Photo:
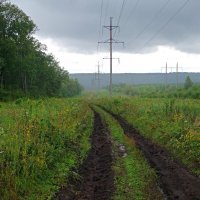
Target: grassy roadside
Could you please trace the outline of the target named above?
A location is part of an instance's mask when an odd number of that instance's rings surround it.
[[[115,113],[120,115],[136,128],[144,136],[152,140],[156,143],[164,147],[170,151],[174,156],[180,160],[194,173],[198,176],[200,176],[200,116],[200,105],[198,100],[186,100],[164,99],[154,99],[118,97],[110,99],[106,98],[97,100],[98,104]]]
[[[67,179],[78,167],[86,156],[90,147],[89,140],[93,125],[93,114],[88,105],[81,100],[77,99],[53,99],[35,100],[25,100],[21,99],[11,103],[0,103],[0,195],[1,199],[8,200],[10,199],[15,200],[38,200],[51,199],[54,194],[62,184],[67,184]]]
[[[124,135],[123,131],[117,121],[113,119],[110,115],[101,109],[95,106],[95,110],[100,114],[104,122],[107,126],[110,132],[112,137],[115,159],[115,161],[113,165],[113,169],[115,174],[115,185],[116,189],[113,198],[115,200],[133,200],[131,199],[140,200],[158,200],[163,199],[162,195],[156,186],[156,174],[154,170],[150,168],[150,167],[141,153],[135,145],[133,140]],[[126,155],[122,156],[119,149],[122,144],[125,147]]]

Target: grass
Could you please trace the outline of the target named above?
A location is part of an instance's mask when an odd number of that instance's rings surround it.
[[[150,139],[169,150],[174,156],[180,160],[194,173],[198,176],[200,176],[200,168],[199,170],[200,162],[200,107],[199,100],[180,100],[170,99],[162,98],[164,99],[152,98],[138,98],[118,97],[111,99],[106,98],[102,99],[99,99],[98,104],[105,107],[115,113],[120,115],[136,128],[138,129],[141,134]]]
[[[2,199],[23,200],[38,200],[51,199],[60,186],[68,184],[68,177],[76,174],[76,170],[85,158],[90,147],[89,139],[92,131],[93,121],[93,114],[91,110],[88,106],[88,102],[94,101],[109,110],[120,115],[136,128],[137,128],[142,135],[150,139],[169,150],[174,156],[179,159],[198,176],[200,176],[200,104],[199,100],[180,100],[161,98],[130,98],[126,97],[102,98],[94,100],[94,96],[80,99],[55,99],[57,98],[39,100],[19,99],[14,102],[0,102],[0,195]],[[135,145],[133,140],[126,137],[118,123],[110,116],[103,111],[96,108],[99,111],[112,134],[115,153],[115,163],[114,163],[116,191],[113,199],[154,199],[158,198],[152,194],[158,194],[155,188],[156,178],[155,172],[149,167],[142,155]],[[127,156],[124,158],[117,154],[120,144],[125,145]]]
[[[113,165],[113,169],[115,174],[115,184],[116,190],[113,196],[113,200],[131,200],[133,199],[138,200],[155,199],[163,199],[161,195],[156,186],[157,179],[155,171],[151,168],[149,166],[142,154],[138,149],[135,144],[133,139],[127,137],[124,133],[121,127],[116,120],[113,119],[109,114],[97,107],[95,107],[95,111],[99,112],[104,122],[107,126],[111,134],[114,151],[115,161]],[[127,156],[123,157],[119,155],[119,145],[123,144],[126,150]]]
[[[33,200],[38,200],[51,199],[55,192],[58,191],[60,185],[67,183],[67,179],[80,164],[86,156],[90,147],[89,138],[92,131],[93,121],[93,115],[87,104],[80,100],[76,99],[52,99],[38,100],[20,99],[11,103],[0,103],[0,189],[0,197],[5,200],[9,199],[16,200],[20,199]]]

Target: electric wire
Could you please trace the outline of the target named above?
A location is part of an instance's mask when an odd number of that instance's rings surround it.
[[[157,35],[159,35],[159,33],[163,31],[168,24],[184,9],[189,2],[191,0],[186,0],[176,11],[166,22],[166,23],[161,26],[158,30],[150,39],[145,42],[142,48],[143,49],[152,41],[156,38]]]
[[[104,0],[101,1],[100,15],[99,28],[99,32],[98,41],[100,38],[101,34],[102,22],[103,8]],[[97,54],[99,50],[99,43],[97,43]]]
[[[109,15],[113,17],[113,18],[117,18],[116,14],[118,6],[118,4],[119,0],[111,0],[110,3],[112,6],[112,14]]]
[[[107,0],[106,8],[105,12],[104,25],[106,22],[107,16],[109,8],[109,4],[110,0]]]
[[[102,0],[101,3],[100,9],[100,13],[99,28],[98,38],[97,47],[97,60],[100,60],[99,59],[99,41],[101,37],[101,33],[102,25],[103,12],[104,0]],[[96,65],[95,67],[95,72],[96,70]],[[93,82],[95,80],[95,76],[94,78]],[[99,65],[99,61],[98,61],[98,65]]]
[[[119,26],[120,22],[123,12],[125,5],[127,1],[128,0],[123,0],[120,11],[119,16],[117,22],[117,26]],[[116,31],[115,29],[114,35],[115,37]]]
[[[149,27],[153,24],[156,19],[158,19],[159,16],[165,9],[171,1],[172,0],[167,0],[158,11],[153,17],[150,21],[150,22],[146,24],[143,28],[136,36],[134,40],[135,41],[136,40],[142,35],[146,32],[146,29],[147,31]]]
[[[117,23],[117,25],[119,25],[123,12],[124,9],[127,2],[127,0],[123,0],[120,12]]]
[[[137,0],[134,5],[130,13],[126,19],[124,23],[124,28],[126,26],[130,19],[132,15],[136,10],[137,9],[140,2],[140,0]]]
[[[101,1],[100,15],[99,28],[99,39],[101,34],[102,20],[103,10],[103,6],[104,0]]]

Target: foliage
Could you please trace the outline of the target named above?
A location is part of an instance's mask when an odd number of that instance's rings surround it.
[[[93,119],[93,114],[87,105],[82,100],[74,99],[63,100],[61,99],[50,99],[33,101],[28,99],[19,99],[12,103],[0,103],[0,186],[0,193],[1,199],[10,199],[15,200],[19,199],[34,200],[38,200],[51,199],[54,193],[58,190],[60,185],[63,185],[78,167],[86,156],[90,147],[89,142],[89,138],[92,131]]]
[[[178,87],[174,85],[168,85],[167,87],[162,85],[128,85],[124,84],[114,85],[113,90],[114,94],[119,95],[135,96],[153,98],[167,98],[165,97],[172,98],[184,98],[199,99],[200,97],[200,85],[197,84],[195,85],[191,83],[190,82],[190,86],[186,88],[181,86]]]
[[[80,94],[83,89],[81,85],[80,85],[76,79],[71,79],[73,80],[68,81],[64,84],[63,85],[61,91],[61,96],[66,97],[72,97],[77,94]]]
[[[193,83],[189,76],[187,76],[185,80],[184,87],[186,89],[190,89],[188,88],[192,87]]]
[[[27,96],[31,96],[35,97],[42,96],[73,96],[78,94],[81,92],[80,85],[76,81],[69,78],[68,72],[61,68],[53,55],[46,53],[46,46],[40,43],[33,35],[36,31],[37,27],[31,19],[21,10],[16,6],[10,3],[5,2],[0,5],[0,74],[0,86],[1,90],[5,90],[11,93],[15,93],[16,90],[21,91]],[[0,95],[1,100],[7,97],[1,96]]]

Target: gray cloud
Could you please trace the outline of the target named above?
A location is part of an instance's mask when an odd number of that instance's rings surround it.
[[[163,45],[172,46],[182,51],[196,53],[200,53],[200,11],[199,13],[200,4],[200,0],[190,0],[184,9],[168,23],[166,27],[162,28],[177,11],[186,0],[171,0],[164,9],[161,9],[168,0],[127,0],[120,21],[120,32],[117,31],[115,35],[116,38],[125,42],[126,47],[123,51],[136,53],[154,51],[156,46]],[[102,35],[100,30],[100,39],[99,34],[101,0],[28,0],[10,0],[24,10],[33,20],[37,25],[39,29],[37,35],[41,37],[47,37],[55,39],[59,44],[74,52],[80,52],[91,53],[96,51],[97,41],[101,41],[106,40],[109,36],[108,30],[104,30]],[[116,24],[119,16],[120,10],[123,0],[103,0],[102,25],[109,25],[109,17],[113,15],[113,24]],[[120,45],[116,45],[116,50],[121,51],[122,49]],[[107,48],[105,45],[101,45],[101,49],[103,50]],[[160,30],[159,34],[155,34]]]

